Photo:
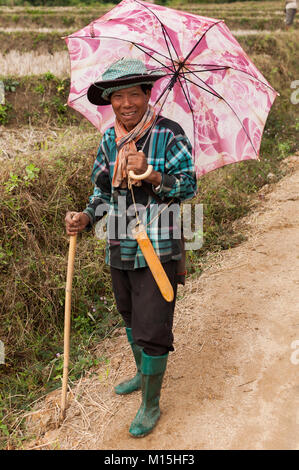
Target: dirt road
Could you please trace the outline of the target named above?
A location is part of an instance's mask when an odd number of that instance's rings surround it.
[[[215,256],[202,276],[189,282],[180,293],[175,316],[175,352],[170,355],[161,398],[162,415],[155,430],[144,439],[132,439],[128,433],[128,428],[139,406],[140,392],[122,398],[113,393],[113,385],[135,370],[124,334],[106,340],[96,353],[100,356],[106,355],[111,358],[109,363],[72,387],[71,401],[66,420],[59,429],[54,429],[57,393],[50,395],[39,410],[28,420],[28,432],[47,432],[29,443],[28,448],[61,449],[281,449],[299,449],[299,316],[298,302],[299,280],[299,167],[294,158],[290,161],[294,171],[276,184],[270,192],[261,192],[258,208],[241,223],[248,233],[248,240],[239,246]]]

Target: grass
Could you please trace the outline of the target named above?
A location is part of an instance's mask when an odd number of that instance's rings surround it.
[[[6,410],[2,425],[10,429],[13,425],[13,410],[26,409],[37,396],[48,392],[60,385],[62,371],[63,329],[66,265],[68,242],[64,232],[64,215],[69,208],[81,208],[85,206],[87,193],[91,190],[89,179],[90,168],[93,161],[97,143],[93,132],[88,136],[86,129],[82,129],[81,135],[77,132],[74,145],[74,132],[63,132],[43,150],[37,150],[25,158],[21,155],[6,163],[1,175],[0,275],[1,319],[0,336],[5,342],[5,364],[1,366],[1,390],[0,401],[2,413]],[[70,377],[74,380],[97,361],[92,355],[93,347],[120,322],[112,297],[108,271],[104,264],[103,242],[92,237],[82,236],[78,242],[73,289],[73,323]]]
[[[7,108],[2,120],[0,114],[0,125],[5,124],[11,127],[19,127],[23,125],[42,126],[50,126],[62,127],[66,125],[80,123],[83,119],[82,115],[74,111],[66,105],[71,79],[56,77],[46,65],[44,74],[36,76],[20,76],[0,77],[3,82],[6,89],[5,98],[5,105]],[[10,89],[8,83],[18,83],[14,90]],[[62,64],[58,60],[57,64]],[[30,59],[28,63],[30,67]],[[38,68],[41,69],[41,64]]]
[[[96,130],[80,119],[72,111],[61,107],[67,96],[69,83],[56,72],[49,73],[40,62],[38,72],[44,75],[22,76],[18,71],[10,76],[2,76],[6,89],[5,108],[0,109],[0,130],[2,134],[0,185],[1,222],[0,227],[0,310],[1,314],[0,337],[5,343],[6,362],[1,366],[0,419],[1,446],[5,447],[8,439],[16,445],[22,437],[22,414],[40,396],[60,386],[62,373],[64,297],[68,242],[64,232],[64,216],[67,209],[83,209],[91,192],[90,172],[97,148],[99,137]],[[260,162],[252,161],[228,166],[208,174],[201,179],[198,201],[204,205],[204,245],[200,251],[188,253],[189,276],[196,276],[202,272],[207,258],[215,252],[235,246],[244,239],[244,234],[234,230],[234,222],[252,209],[252,196],[264,185],[278,180],[285,172],[281,164],[282,160],[296,150],[298,126],[296,118],[296,106],[290,103],[291,83],[294,79],[298,61],[296,49],[297,32],[284,34],[240,36],[238,40],[271,83],[280,93],[270,113],[263,137]],[[93,351],[99,341],[121,324],[113,300],[108,269],[104,264],[103,242],[95,239],[91,234],[83,234],[78,240],[73,288],[71,360],[70,378],[73,382],[87,370],[106,358],[96,358]],[[226,12],[238,9],[238,4],[228,4]],[[250,2],[254,10],[261,8],[262,2]],[[272,8],[277,8],[278,2],[266,2]],[[206,11],[215,11],[209,4]],[[77,127],[69,126],[73,119]]]
[[[7,77],[16,75],[16,65],[17,63],[17,76],[23,76],[44,74],[50,72],[59,78],[63,78],[69,75],[69,60],[67,51],[55,52],[52,54],[47,53],[41,54],[37,52],[33,51],[23,53],[19,51],[13,50],[4,55],[0,53],[0,65],[1,73]]]

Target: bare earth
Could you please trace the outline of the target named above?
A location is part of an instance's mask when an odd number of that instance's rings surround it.
[[[134,371],[130,350],[123,332],[117,331],[114,337],[99,346],[96,355],[110,357],[110,362],[71,387],[70,402],[65,421],[57,428],[59,393],[50,394],[27,418],[28,442],[25,448],[48,449],[103,449],[107,450],[126,449],[191,449],[299,449],[299,330],[298,301],[299,279],[299,166],[295,156],[287,162],[293,172],[274,185],[259,192],[259,205],[252,214],[241,222],[241,228],[248,232],[248,240],[235,248],[213,256],[203,275],[188,282],[180,292],[175,315],[175,351],[170,356],[161,396],[161,417],[154,431],[144,439],[133,439],[127,431],[140,403],[140,391],[127,396],[115,396],[113,386]]]

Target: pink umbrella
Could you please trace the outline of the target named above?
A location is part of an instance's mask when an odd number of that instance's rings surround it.
[[[114,116],[111,106],[95,106],[87,100],[87,90],[91,84],[101,79],[101,75],[109,65],[123,57],[132,57],[141,59],[149,69],[165,73],[165,77],[156,82],[152,92],[152,103],[159,113],[163,110],[163,115],[178,122],[184,129],[192,144],[196,171],[198,177],[210,171],[228,164],[250,159],[258,159],[260,145],[265,122],[277,94],[246,54],[222,20],[203,17],[136,0],[124,0],[109,12],[89,25],[65,38],[69,51],[71,63],[71,85],[68,105],[77,110],[102,132],[113,124]]]

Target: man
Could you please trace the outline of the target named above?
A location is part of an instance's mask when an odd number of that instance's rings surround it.
[[[142,388],[142,403],[130,428],[130,434],[135,437],[145,436],[153,429],[160,415],[159,401],[161,388],[169,351],[173,351],[173,339],[172,328],[178,277],[178,263],[183,254],[178,213],[170,211],[168,224],[162,223],[161,208],[171,208],[174,204],[193,197],[196,193],[197,187],[191,153],[191,145],[180,125],[161,116],[156,116],[154,109],[149,104],[152,86],[162,75],[149,73],[143,63],[138,59],[124,58],[111,65],[104,73],[101,81],[90,86],[87,98],[94,104],[99,106],[111,104],[116,117],[114,126],[105,132],[101,141],[92,174],[95,190],[89,204],[83,212],[69,212],[66,216],[67,235],[72,235],[90,227],[108,212],[107,229],[106,261],[111,270],[112,284],[118,310],[124,319],[128,339],[136,362],[137,372],[133,378],[118,385],[114,390],[119,394],[127,394]],[[148,235],[173,288],[175,298],[171,302],[164,299],[151,272],[136,240],[130,235],[129,226],[136,223],[137,207],[142,211]],[[130,178],[128,173],[132,170],[137,177],[150,169],[149,164],[154,168],[142,182]]]

